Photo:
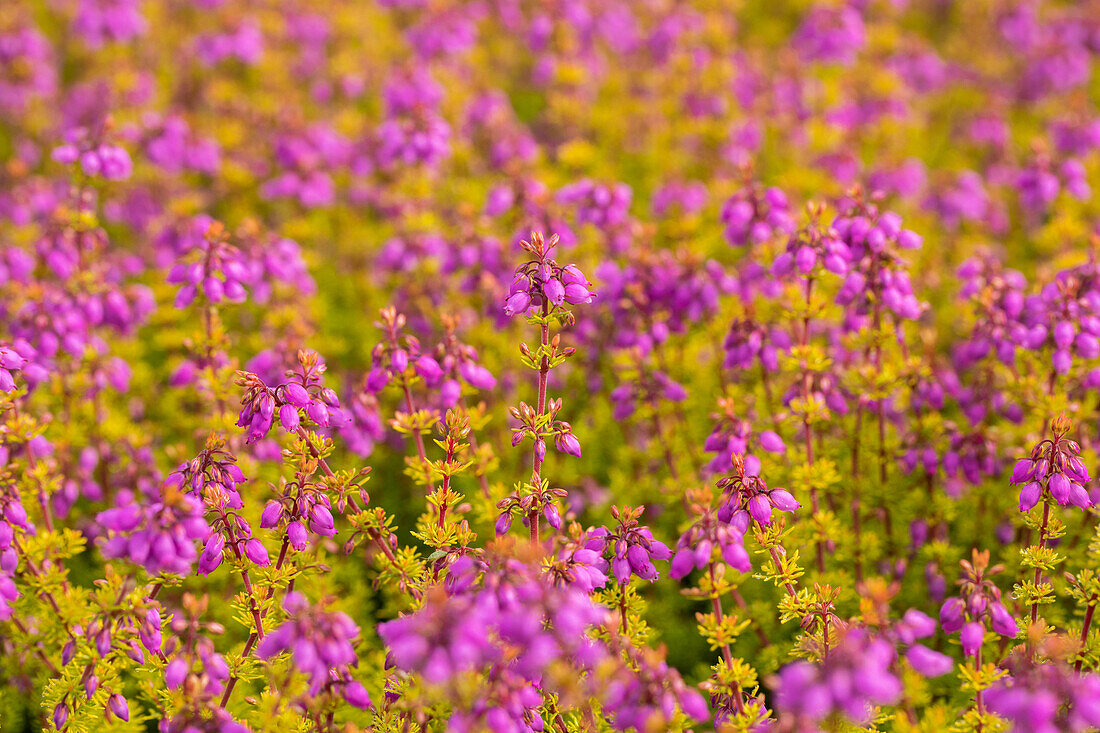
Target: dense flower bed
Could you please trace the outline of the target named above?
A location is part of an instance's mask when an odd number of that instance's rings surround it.
[[[1100,487],[1090,483],[1100,443],[1100,207],[1091,187],[1100,175],[1100,4],[1032,0],[793,0],[771,3],[645,0],[4,0],[0,18],[0,730],[215,732],[352,731],[1085,731],[1099,728]]]

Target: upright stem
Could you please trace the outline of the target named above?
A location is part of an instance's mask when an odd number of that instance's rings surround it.
[[[314,457],[318,461],[323,473],[330,478],[334,478],[335,474],[315,446],[304,428],[299,427],[297,432]],[[369,531],[371,538],[391,563],[396,566],[396,558],[380,532],[375,531]],[[357,514],[363,510],[359,505],[354,496],[348,496],[352,507]],[[409,585],[407,590],[416,598],[421,597],[421,592]]]
[[[1048,536],[1048,526],[1050,510],[1050,504],[1048,499],[1044,496],[1044,507],[1042,520],[1040,530],[1039,549],[1041,550],[1046,547]],[[1036,624],[1038,612],[1038,603],[1036,600],[1031,607],[1031,623]],[[1034,574],[1034,583],[1037,587],[1042,579],[1042,569],[1036,566]]]
[[[716,628],[721,628],[724,619],[724,615],[720,599],[714,592],[715,575],[714,570],[714,565],[712,562],[708,567],[708,572],[710,577],[712,594],[711,601],[716,623]],[[739,714],[744,713],[743,691],[738,685],[733,697],[736,709]],[[731,648],[727,642],[723,642],[721,646],[723,657],[728,667],[732,667],[733,660]]]
[[[201,356],[202,367],[209,371],[210,386],[218,411],[218,422],[222,420],[226,411],[226,406],[217,386],[216,363],[214,357],[214,342],[213,325],[214,317],[217,311],[214,304],[206,301],[202,308],[203,329],[205,337],[204,352]],[[206,272],[210,273],[210,252],[208,251],[206,258]]]
[[[413,436],[421,466],[426,469],[428,462],[423,437],[419,430],[413,430]],[[415,407],[410,389],[407,382],[403,381],[402,385],[407,413],[411,416],[415,411]],[[428,492],[434,491],[434,484],[431,480],[429,472],[427,478],[427,486]]]
[[[443,474],[441,491],[444,496],[439,506],[439,511],[437,524],[438,528],[444,529],[447,511],[447,495],[449,491],[451,478],[449,471]],[[446,463],[449,467],[453,461],[455,454],[455,443],[453,437],[449,436],[447,440],[447,447]]]
[[[779,573],[782,566],[780,556],[778,550],[774,548],[768,548],[776,568],[776,572]],[[788,581],[784,581],[784,587],[789,596],[793,598],[797,596],[797,592],[792,583]]]
[[[621,621],[621,633],[625,635],[628,633],[628,618],[626,604],[626,584],[620,585],[619,606]]]
[[[249,597],[250,610],[253,618],[255,631],[254,632],[261,640],[264,635],[262,620],[259,607],[253,595],[253,589],[247,569],[242,569],[241,575],[246,591]],[[243,554],[238,546],[234,543],[233,548],[238,560],[244,561]]]
[[[50,659],[45,654],[40,641],[33,642],[35,653],[46,666],[54,676],[58,676],[60,673],[58,669]],[[29,639],[31,635],[29,630],[20,620],[18,616],[14,615],[10,619],[23,637]]]
[[[759,623],[754,623],[753,626],[755,632],[763,647],[771,647],[771,642],[767,635]],[[731,596],[738,607],[743,611],[748,612],[748,607],[746,601],[736,588],[732,588],[730,592]]]
[[[807,464],[812,468],[814,464],[813,433],[809,412],[810,400],[812,389],[812,377],[807,364],[802,364],[802,383],[804,440]],[[810,317],[809,311],[812,299],[813,285],[813,277],[808,277],[805,282],[804,296],[806,310],[804,314],[800,338],[803,358],[806,358],[809,341]],[[819,539],[816,543],[816,559],[818,571],[824,573],[824,554],[825,550],[823,542]],[[819,510],[819,499],[816,485],[811,484],[810,489],[811,504],[813,515],[817,514]]]
[[[28,572],[33,575],[41,579],[42,577],[42,571],[34,561],[27,554],[19,541],[18,537],[13,537],[13,545],[16,550],[17,554],[25,560]],[[45,589],[40,592],[40,595],[50,606],[54,613],[60,617],[61,613],[59,605],[51,592]],[[68,591],[68,583],[67,579],[62,579],[62,591]],[[71,629],[66,627],[66,632],[70,637],[74,639]]]
[[[35,479],[38,486],[37,498],[42,512],[44,522],[47,529],[51,533],[55,531],[52,513],[49,504],[49,499],[45,492],[43,482],[39,479]],[[32,474],[35,473],[37,462],[28,443],[25,447],[27,463],[28,468]],[[19,411],[17,402],[12,402],[12,409],[13,415],[18,416]],[[106,491],[106,481],[103,484],[103,490]]]
[[[878,456],[880,489],[884,495],[884,500],[882,505],[884,529],[886,536],[886,543],[888,554],[892,553],[893,541],[892,523],[889,502],[885,500],[885,494],[888,474],[887,469],[887,458],[885,440],[885,406],[884,401],[880,395],[876,401],[876,410],[878,441]],[[874,310],[875,343],[873,351],[873,364],[876,374],[881,373],[882,351],[880,336],[882,321],[881,301],[876,300]]]
[[[307,446],[313,456],[318,462],[324,474],[330,478],[334,478],[335,474],[328,465],[326,460],[321,457],[319,449],[314,445],[307,432],[302,426],[297,427],[297,434]]]
[[[657,439],[664,447],[664,457],[666,466],[672,479],[676,481],[679,477],[679,473],[675,465],[671,447],[671,442],[665,439],[663,427],[657,410],[654,410],[652,416],[653,428]]]
[[[1083,653],[1085,647],[1096,607],[1098,596],[1094,593],[1090,598],[1084,619],[1080,639]],[[1074,665],[1075,671],[1080,674],[1083,662],[1083,658],[1079,658]]]
[[[715,575],[714,572],[714,565],[712,562],[708,568],[711,585],[711,600],[717,625],[720,629],[724,617],[720,599],[714,592]],[[722,647],[723,656],[728,665],[732,664],[732,654],[728,642],[723,642]]]
[[[1058,374],[1054,368],[1051,368],[1047,382],[1047,397],[1049,398],[1053,397],[1057,383]],[[1048,430],[1050,423],[1050,418],[1049,414],[1044,419],[1044,421],[1040,436],[1045,436]]]
[[[782,427],[777,414],[772,408],[773,400],[770,378],[767,370],[761,361],[760,365],[761,381],[765,396],[765,407],[770,415],[774,431],[778,435],[782,436]]]
[[[484,498],[489,498],[490,494],[490,489],[488,481],[484,471],[475,468],[481,492]],[[468,438],[470,452],[476,457],[478,453],[478,448],[479,444],[474,431],[471,427]],[[464,399],[459,401],[463,411],[468,413],[468,409]]]
[[[982,691],[978,688],[975,692],[975,705],[979,716],[984,716],[985,709]],[[980,647],[974,658],[974,671],[980,673],[982,666],[982,655]],[[980,733],[983,729],[980,718],[976,729]]]
[[[40,489],[38,495],[38,499],[47,531],[51,533],[55,531],[51,510],[49,506],[49,502],[45,492]]]
[[[862,427],[862,417],[863,411],[862,402],[857,401],[857,405],[851,452],[851,470],[853,490],[853,497],[851,503],[851,513],[855,540],[853,549],[854,553],[854,573],[857,583],[862,581],[862,554],[861,545],[862,541],[861,530],[862,526],[861,517],[860,458],[860,447]]]
[[[545,296],[542,300],[541,313],[543,321],[541,328],[541,351],[542,355],[539,372],[537,407],[537,417],[541,418],[546,409],[548,373],[550,369],[548,351],[550,342],[549,313],[549,302]],[[532,485],[537,489],[541,487],[541,474],[542,462],[538,450],[533,450],[532,465]],[[528,514],[528,519],[532,542],[539,542],[539,527],[540,515],[537,508],[533,508]],[[536,436],[536,440],[542,439]]]
[[[253,613],[257,628],[251,632],[247,640],[241,657],[242,661],[249,657],[258,639],[263,637],[261,619],[265,615],[262,611],[258,613],[255,609],[255,603]],[[220,707],[225,708],[231,696],[238,678],[233,674],[229,679],[220,702]],[[290,541],[284,536],[279,556],[275,567],[276,571],[281,569],[286,559]],[[274,594],[275,590],[274,586],[270,586],[267,593],[266,600],[270,600]],[[246,573],[243,573],[247,587],[251,596],[251,587]]]

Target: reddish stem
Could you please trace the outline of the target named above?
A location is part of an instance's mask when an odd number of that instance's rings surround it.
[[[621,633],[625,636],[628,632],[628,620],[626,604],[626,588],[625,584],[620,586],[619,607],[621,619]]]
[[[39,642],[34,642],[34,650],[37,655],[55,677],[59,676],[59,670],[49,658],[45,654]],[[17,616],[12,615],[11,620],[24,638],[30,638],[30,632]]]
[[[546,408],[548,374],[550,367],[547,351],[550,343],[550,331],[548,319],[550,311],[549,302],[544,295],[542,301],[541,312],[543,320],[541,328],[541,335],[542,357],[539,372],[537,407],[536,419],[541,418],[545,412]],[[537,449],[533,449],[532,458],[532,485],[536,491],[541,491],[541,470],[543,462]],[[536,543],[540,542],[539,532],[540,514],[536,508],[528,512],[528,518],[531,540]],[[541,440],[541,436],[536,436],[536,441]]]
[[[812,389],[812,378],[807,364],[803,363],[802,368],[802,382],[804,442],[807,460],[807,464],[812,468],[814,464],[813,431],[809,414],[810,401]],[[813,284],[813,277],[806,279],[804,294],[806,310],[804,315],[800,338],[803,358],[807,358],[807,353],[809,342],[810,319],[809,310],[812,298]],[[816,543],[816,556],[817,568],[819,572],[824,572],[825,554],[824,543],[819,539]],[[811,483],[810,491],[812,513],[816,516],[819,510],[819,503],[817,487]]]
[[[1040,529],[1040,539],[1038,547],[1041,550],[1046,547],[1047,539],[1047,533],[1050,510],[1050,503],[1044,496],[1044,507],[1042,521]],[[1031,624],[1036,623],[1038,614],[1038,603],[1037,601],[1032,604],[1031,611]],[[1034,574],[1034,584],[1038,586],[1042,578],[1041,568],[1036,567]]]
[[[445,525],[445,521],[447,510],[446,496],[449,490],[451,478],[449,471],[443,475],[441,491],[444,496],[440,504],[437,525],[439,529],[443,529]],[[456,446],[453,438],[448,437],[447,444],[446,464],[450,465],[454,459]]]
[[[253,614],[257,628],[251,632],[242,651],[242,661],[250,656],[258,638],[263,638],[261,622],[264,613],[258,613],[253,599]],[[236,675],[232,675],[229,679],[220,702],[220,707],[225,708],[231,696],[238,679]],[[289,539],[284,536],[279,556],[275,567],[276,571],[281,569],[285,561],[289,546]],[[245,578],[246,587],[251,597],[251,588],[247,573],[241,573]],[[270,586],[265,600],[269,600],[273,597],[275,590],[274,586]]]
[[[714,586],[715,580],[714,567],[713,562],[708,568],[708,572],[710,576],[711,588],[712,595],[711,600],[717,627],[720,628],[723,622],[724,616],[720,600],[718,596],[714,594]],[[722,642],[722,652],[727,665],[732,665],[732,654],[728,643]]]
[[[773,547],[768,549],[774,562],[777,574],[781,572],[782,565],[779,553],[777,549]],[[797,592],[793,585],[788,581],[784,581],[784,586],[786,591],[790,597],[794,598],[797,596]]]
[[[977,712],[979,716],[984,716],[985,712],[984,702],[982,692],[979,688],[975,693],[975,704]],[[980,673],[982,665],[982,655],[980,647],[974,657],[974,671]],[[983,727],[980,718],[977,727],[978,733],[981,733]]]
[[[422,467],[426,468],[428,462],[423,437],[419,430],[413,430],[413,436],[417,451]],[[412,396],[407,382],[403,380],[402,385],[404,394],[404,398],[407,412],[411,417],[415,412],[415,408]],[[434,491],[434,484],[430,478],[430,472],[427,475],[427,488],[429,493]]]
[[[479,465],[475,470],[483,497],[489,498],[490,494],[490,489],[488,479]],[[478,453],[479,444],[476,437],[475,432],[471,426],[468,438],[469,446],[471,454],[476,457]],[[459,404],[467,415],[469,411],[464,399]]]
[[[1084,619],[1082,631],[1080,637],[1080,641],[1083,653],[1087,641],[1090,628],[1096,607],[1096,603],[1098,596],[1094,593],[1091,597]],[[1082,668],[1083,658],[1079,658],[1075,664],[1075,672],[1080,673]]]
[[[861,401],[857,401],[857,406],[851,453],[851,469],[853,492],[853,497],[851,503],[851,513],[855,540],[853,548],[854,556],[854,573],[857,584],[863,580],[862,572],[861,547],[862,540],[861,531],[862,527],[861,514],[860,461],[860,442],[861,438],[863,409]]]

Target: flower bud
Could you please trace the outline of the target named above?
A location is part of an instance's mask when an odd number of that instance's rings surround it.
[[[580,283],[571,283],[565,286],[565,301],[572,304],[583,304],[592,302],[595,296],[590,292],[586,286]]]
[[[108,707],[117,717],[124,721],[129,721],[129,713],[127,701],[120,693],[113,693],[108,700]]]
[[[1080,484],[1075,481],[1070,481],[1070,491],[1069,502],[1073,505],[1085,509],[1092,507],[1092,501],[1089,494]]]
[[[694,567],[702,568],[711,562],[713,551],[713,543],[709,540],[704,538],[700,540],[694,551]]]
[[[425,355],[420,357],[415,361],[414,369],[426,382],[433,384],[443,376],[443,371],[438,362],[430,356]]]
[[[768,525],[771,521],[771,504],[766,496],[762,494],[758,494],[749,499],[748,510],[753,519],[762,525]]]
[[[470,360],[465,360],[459,364],[458,370],[459,374],[468,384],[475,388],[483,390],[491,390],[496,386],[497,380],[487,368]]]
[[[1082,459],[1078,456],[1071,456],[1067,462],[1067,472],[1080,483],[1085,483],[1090,480],[1090,476],[1087,467]]]
[[[1053,329],[1053,338],[1054,342],[1059,349],[1065,349],[1073,343],[1076,330],[1072,322],[1066,321],[1061,321],[1056,323]]]
[[[630,567],[641,579],[653,581],[657,579],[657,572],[644,548],[639,545],[631,545],[627,550],[626,557]]]
[[[390,380],[391,376],[388,370],[380,368],[374,368],[368,373],[365,384],[368,391],[372,393],[377,393],[386,387]]]
[[[307,539],[307,533],[305,528],[300,521],[291,521],[287,527],[287,537],[290,544],[295,550],[300,551],[305,550]]]
[[[105,656],[112,650],[112,638],[109,627],[105,627],[95,636],[95,647],[100,656]]]
[[[565,288],[558,278],[550,278],[543,283],[543,291],[547,299],[554,304],[560,304],[564,303],[566,294]]]
[[[695,568],[695,559],[694,552],[686,548],[678,551],[673,558],[671,563],[669,575],[674,579],[680,579],[688,575]]]
[[[908,649],[905,656],[910,665],[921,675],[927,677],[934,677],[941,676],[952,670],[954,666],[953,660],[948,656],[930,649],[924,645],[918,644]]]
[[[964,621],[964,606],[962,600],[956,597],[952,597],[945,602],[941,608],[939,616],[940,623],[945,632],[952,633],[962,628]]]
[[[175,690],[183,683],[189,671],[189,663],[182,657],[176,657],[165,667],[165,684],[169,690]]]
[[[297,407],[303,408],[309,405],[312,401],[307,390],[300,383],[291,381],[284,385],[283,392],[285,398],[288,403]]]
[[[357,681],[353,681],[344,686],[343,695],[346,701],[354,707],[365,710],[373,707],[371,700],[367,691],[362,684]]]
[[[62,730],[66,725],[68,720],[69,710],[67,704],[64,702],[59,702],[55,707],[52,716],[52,722],[57,730]]]
[[[746,550],[741,542],[731,542],[726,544],[722,548],[722,556],[724,561],[733,568],[741,572],[748,572],[751,568],[751,560]]]
[[[1025,458],[1016,463],[1010,480],[1012,484],[1019,484],[1029,480],[1034,476],[1036,465],[1032,459]]]
[[[280,407],[279,414],[280,423],[285,431],[291,433],[296,432],[300,423],[300,417],[297,408],[293,405],[289,404],[285,404]]]
[[[409,354],[406,350],[398,348],[394,350],[391,356],[391,367],[395,373],[403,373],[408,367]]]
[[[918,234],[912,230],[904,229],[897,233],[896,237],[896,241],[899,248],[909,250],[919,249],[922,245],[924,239]]]
[[[752,455],[743,457],[744,476],[760,477],[761,463],[759,457]]]
[[[1009,611],[999,602],[994,602],[990,609],[991,626],[994,631],[1002,636],[1014,639],[1018,632],[1018,627],[1015,619]]]
[[[1070,495],[1070,482],[1064,473],[1058,472],[1051,475],[1048,485],[1052,497],[1062,505],[1069,503]]]
[[[904,643],[911,644],[914,640],[931,636],[936,632],[936,622],[931,617],[916,609],[909,609],[904,615],[901,622],[898,626],[899,637]]]
[[[581,446],[579,442],[572,433],[559,433],[556,442],[556,446],[560,452],[577,457],[581,457]]]
[[[94,674],[90,674],[85,677],[84,682],[84,691],[88,700],[92,699],[99,686],[99,678]]]
[[[1041,496],[1041,484],[1037,481],[1031,481],[1021,489],[1019,497],[1019,510],[1023,512],[1028,511],[1037,504]]]
[[[26,529],[27,527],[27,515],[25,510],[21,503],[17,501],[10,501],[4,506],[3,517],[12,525]]]
[[[785,444],[778,434],[773,431],[763,431],[759,436],[762,448],[770,453],[781,454],[785,452],[786,448]]]
[[[813,248],[808,246],[803,246],[798,248],[795,254],[795,263],[800,273],[805,274],[809,274],[813,269],[817,261],[817,254]]]
[[[525,313],[531,307],[531,299],[530,294],[526,291],[518,291],[510,296],[507,300],[504,309],[505,314],[509,316]]]
[[[548,504],[543,508],[543,513],[549,525],[555,529],[560,529],[562,524],[561,518],[557,508],[552,504]]]
[[[982,645],[984,634],[984,628],[981,623],[973,621],[966,624],[962,629],[960,637],[963,651],[966,656],[976,656]]]
[[[259,412],[265,420],[269,420],[273,417],[275,405],[274,401],[270,394],[264,392],[259,399]]]
[[[334,519],[329,509],[321,503],[315,503],[310,506],[309,513],[309,517],[312,524],[321,529],[330,529],[334,528]]]
[[[323,427],[329,425],[329,411],[327,407],[323,402],[316,401],[309,404],[306,409],[307,414],[314,423]]]
[[[269,529],[278,525],[283,513],[283,507],[280,501],[269,501],[266,505],[261,517],[260,524],[260,528]]]
[[[777,489],[770,492],[769,497],[772,505],[777,509],[784,511],[793,511],[801,506],[787,490],[783,489]]]
[[[252,538],[245,542],[243,552],[246,558],[257,566],[264,567],[268,565],[270,561],[268,552],[264,546],[259,540]]]

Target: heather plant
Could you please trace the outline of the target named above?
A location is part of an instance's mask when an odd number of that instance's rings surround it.
[[[0,731],[207,733],[717,731],[1100,731],[1100,490],[1092,483],[1100,446],[1100,86],[1100,7],[1055,0],[812,0],[771,4],[597,0],[7,0],[0,16]]]

